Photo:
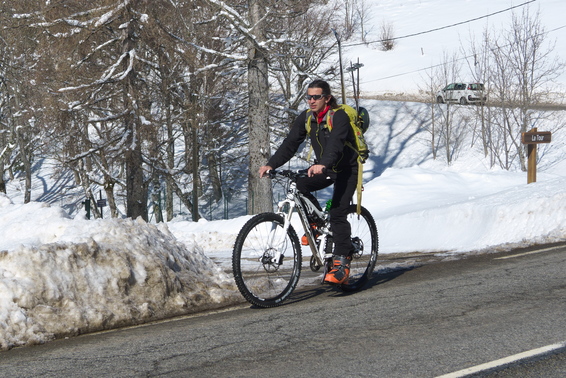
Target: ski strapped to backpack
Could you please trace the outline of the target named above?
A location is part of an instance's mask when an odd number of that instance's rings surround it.
[[[346,141],[345,145],[354,150],[357,154],[358,169],[357,192],[357,213],[361,215],[361,206],[363,186],[363,166],[369,155],[369,150],[363,134],[369,126],[369,115],[366,109],[360,106],[358,111],[349,105],[343,104],[337,108],[328,110],[326,117],[326,126],[331,133],[333,126],[333,117],[335,112],[339,110],[344,110],[349,117],[354,137],[354,143]],[[310,136],[311,126],[312,112],[308,109],[305,124],[306,133]]]

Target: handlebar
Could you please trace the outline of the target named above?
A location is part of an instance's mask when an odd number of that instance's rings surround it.
[[[270,179],[272,179],[278,176],[286,177],[292,180],[292,181],[296,181],[298,178],[307,177],[307,175],[308,169],[303,169],[301,170],[296,171],[290,170],[285,170],[279,171],[275,170],[271,170],[267,172]]]

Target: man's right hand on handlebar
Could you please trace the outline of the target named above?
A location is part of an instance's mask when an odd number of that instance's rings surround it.
[[[259,177],[261,178],[267,176],[269,171],[273,170],[274,169],[270,166],[268,166],[266,165],[259,168]]]

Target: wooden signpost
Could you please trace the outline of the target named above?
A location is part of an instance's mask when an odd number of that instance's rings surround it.
[[[538,132],[536,127],[529,131],[521,134],[522,138],[522,143],[528,145],[528,156],[527,179],[527,183],[529,184],[536,181],[536,149],[537,144],[544,143],[551,143],[551,132],[546,131],[544,132]]]

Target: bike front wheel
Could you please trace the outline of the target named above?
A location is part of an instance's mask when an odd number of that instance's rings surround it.
[[[285,232],[283,216],[272,213],[263,213],[255,216],[246,223],[238,234],[234,247],[232,259],[232,266],[235,281],[239,290],[246,300],[252,304],[261,307],[274,307],[280,305],[294,290],[298,282],[301,270],[302,258],[301,249],[297,235],[291,224]]]
[[[354,248],[354,252],[351,257],[350,275],[348,279],[347,283],[341,285],[341,289],[348,292],[359,290],[365,285],[371,276],[376,265],[378,253],[378,234],[374,219],[369,211],[362,207],[361,215],[358,215],[356,205],[351,205],[347,217],[351,227],[351,237]]]

